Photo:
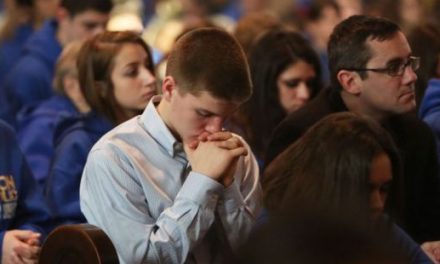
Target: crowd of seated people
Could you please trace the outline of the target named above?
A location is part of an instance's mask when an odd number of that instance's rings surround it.
[[[12,0],[4,3],[0,32],[0,239],[1,263],[38,263],[41,248],[50,232],[61,225],[87,223],[96,226],[109,236],[121,263],[321,263],[326,261],[338,263],[440,263],[440,131],[438,89],[440,85],[440,2],[427,0],[375,1],[307,0],[295,2],[281,1],[278,6],[262,0],[155,1],[67,0]],[[135,23],[122,18],[136,16]]]

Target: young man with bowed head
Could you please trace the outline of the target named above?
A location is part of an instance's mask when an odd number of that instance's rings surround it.
[[[280,153],[303,134],[311,126],[322,118],[334,112],[350,111],[370,116],[379,122],[391,135],[396,144],[403,162],[403,179],[393,179],[402,183],[403,195],[395,198],[403,204],[402,215],[395,220],[418,242],[440,239],[440,185],[438,175],[435,141],[430,129],[411,112],[415,109],[415,101],[414,86],[417,79],[416,71],[419,66],[419,58],[412,56],[412,52],[407,40],[398,25],[385,19],[365,16],[352,16],[339,24],[332,33],[328,46],[331,87],[323,91],[308,105],[287,117],[275,130],[265,158],[267,165]]]
[[[223,123],[251,94],[252,90],[248,66],[244,53],[236,40],[224,31],[212,28],[203,28],[191,31],[178,39],[169,57],[165,77],[162,84],[162,95],[153,97],[143,113],[112,130],[99,140],[90,153],[82,177],[80,191],[81,209],[89,222],[102,228],[112,240],[122,263],[212,263],[226,260],[248,236],[259,211],[261,200],[257,163],[247,144],[239,137],[222,129]]]

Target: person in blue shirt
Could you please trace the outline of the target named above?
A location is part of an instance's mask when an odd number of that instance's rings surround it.
[[[45,20],[54,16],[57,5],[57,0],[13,0],[8,3],[6,18],[0,32],[0,84],[3,82],[4,78],[14,64],[19,58],[21,54],[23,46],[32,33],[40,28]]]
[[[40,243],[50,229],[51,223],[50,215],[41,190],[36,184],[29,169],[25,159],[18,146],[13,129],[5,123],[0,120],[0,226],[1,224],[0,235],[1,263],[5,264],[10,263],[37,263]]]
[[[80,210],[79,199],[79,187],[82,173],[89,151],[98,139],[113,127],[141,113],[151,98],[157,91],[152,54],[149,48],[139,35],[131,32],[104,32],[85,42],[79,52],[77,62],[79,84],[90,111],[82,116],[67,118],[59,123],[55,129],[55,151],[46,184],[46,194],[50,208],[57,224],[86,222]]]
[[[237,40],[224,30],[209,27],[191,30],[179,37],[168,58],[165,76],[161,85],[162,94],[152,98],[142,114],[123,123],[110,131],[99,140],[90,151],[81,180],[80,192],[81,208],[89,223],[98,226],[108,234],[116,248],[120,263],[223,263],[247,237],[251,230],[260,207],[261,197],[258,165],[248,145],[238,136],[223,129],[225,122],[251,94],[252,88],[248,66],[244,53]]]
[[[401,161],[396,147],[390,135],[380,124],[369,117],[349,112],[330,114],[315,124],[296,142],[291,145],[274,160],[266,169],[263,180],[264,202],[270,216],[282,212],[288,211],[298,218],[308,212],[322,213],[327,212],[342,220],[347,219],[354,219],[364,230],[377,231],[383,234],[388,234],[390,241],[403,250],[409,263],[432,263],[417,243],[412,240],[402,229],[392,222],[395,215],[401,213],[398,209],[402,203],[400,196],[402,186],[398,176],[401,172]],[[311,235],[316,230],[310,229]],[[339,262],[333,259],[328,262]]]
[[[79,86],[79,82],[77,77],[76,60],[82,42],[72,42],[65,47],[58,60],[55,71],[54,88],[56,94],[35,107],[28,107],[18,115],[17,130],[17,137],[21,148],[33,173],[33,175],[39,185],[44,186],[48,173],[51,160],[54,154],[54,138],[55,128],[59,122],[66,118],[80,114],[89,112],[90,108],[86,102]]]
[[[56,18],[46,21],[41,29],[30,36],[23,49],[23,54],[7,75],[0,90],[0,118],[6,121],[14,127],[16,124],[16,116],[23,107],[35,104],[53,95],[52,86],[51,84],[53,79],[55,63],[62,49],[62,47],[75,40],[83,40],[92,36],[97,33],[104,31],[112,5],[111,0],[62,0],[56,12]]]

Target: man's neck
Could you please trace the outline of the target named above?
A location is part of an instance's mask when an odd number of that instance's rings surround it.
[[[348,93],[345,91],[341,91],[340,93],[342,101],[350,112],[358,113],[359,114],[369,116],[369,117],[375,119],[378,123],[382,122],[388,116],[384,114],[385,113],[379,111],[375,111],[361,102],[358,96]]]
[[[179,141],[181,141],[180,137],[177,133],[169,117],[171,116],[171,112],[170,105],[162,98],[158,105],[155,104],[157,111],[159,115],[163,121],[175,138]]]

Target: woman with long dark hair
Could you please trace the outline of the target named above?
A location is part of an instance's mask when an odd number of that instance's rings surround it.
[[[358,224],[361,229],[375,231],[379,230],[389,238],[391,243],[396,243],[413,263],[431,263],[428,258],[417,244],[402,230],[393,223],[394,215],[400,213],[401,189],[401,163],[395,145],[389,134],[376,122],[371,118],[348,112],[343,112],[330,115],[318,122],[307,131],[302,138],[290,146],[272,162],[266,170],[263,180],[264,200],[265,205],[270,215],[276,215],[281,212],[289,212],[295,217],[300,217],[306,213],[326,215],[332,215],[334,219],[349,219]]]
[[[299,109],[315,96],[321,88],[321,71],[318,57],[304,38],[299,33],[284,29],[275,29],[267,32],[259,38],[252,48],[249,55],[249,61],[254,89],[253,94],[242,110],[245,136],[257,157],[261,160],[266,148],[273,129],[286,115]]]

